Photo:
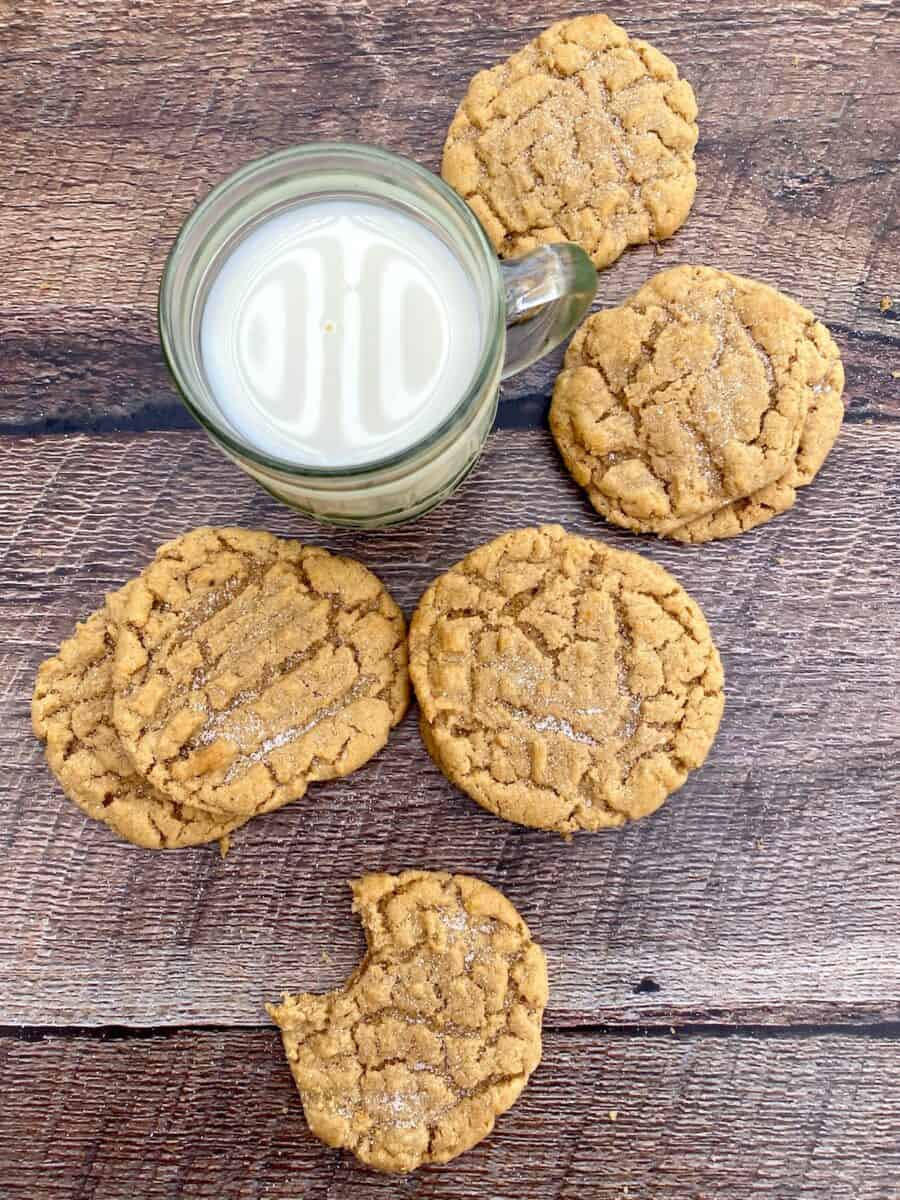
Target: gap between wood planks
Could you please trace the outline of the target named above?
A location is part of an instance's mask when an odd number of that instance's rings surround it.
[[[559,1037],[594,1037],[665,1039],[690,1037],[701,1038],[813,1039],[825,1036],[837,1036],[900,1041],[900,1021],[884,1021],[865,1024],[828,1023],[824,1024],[809,1023],[765,1025],[759,1024],[734,1025],[696,1022],[649,1025],[644,1024],[626,1025],[591,1024],[555,1027],[545,1026],[544,1033]],[[109,1025],[92,1027],[70,1026],[0,1026],[0,1040],[34,1043],[54,1039],[85,1040],[105,1042],[168,1039],[185,1035],[253,1035],[263,1033],[278,1034],[275,1025],[237,1025],[193,1023],[184,1025],[155,1027]]]
[[[0,436],[12,438],[82,434],[137,433],[198,428],[169,383],[154,344],[141,343],[141,370],[134,374],[134,332],[123,325],[120,335],[102,329],[91,334],[96,343],[73,360],[70,344],[64,341],[64,351],[49,355],[47,333],[39,324],[35,335],[7,341],[7,356],[16,362],[16,382],[11,384],[0,417]],[[850,425],[867,421],[890,425],[900,421],[900,389],[890,370],[900,362],[900,311],[882,314],[895,323],[889,332],[858,331],[833,322],[830,326],[842,348],[847,376],[845,421]],[[554,380],[563,358],[561,349],[530,369],[522,380],[504,384],[494,429],[544,428]],[[122,404],[123,378],[127,379],[130,399]]]

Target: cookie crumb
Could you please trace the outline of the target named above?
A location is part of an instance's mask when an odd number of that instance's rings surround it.
[[[879,307],[882,312],[886,312],[892,309],[893,303],[893,298],[885,294],[881,299]]]
[[[321,958],[323,962],[329,965],[334,962],[334,958],[328,951],[323,949],[321,952]]]
[[[618,1117],[618,1110],[613,1109],[608,1112],[608,1118],[610,1122],[616,1122]]]
[[[763,839],[760,838],[755,840],[755,848],[759,853],[764,848],[764,844]]]
[[[800,55],[795,53],[792,57],[792,61],[794,68],[800,65]]]
[[[893,379],[900,379],[900,370],[892,370],[891,374]]]
[[[231,848],[231,842],[230,835],[224,834],[218,841],[219,850],[221,859],[225,859]]]

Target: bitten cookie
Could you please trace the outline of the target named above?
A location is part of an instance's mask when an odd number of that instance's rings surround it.
[[[311,1131],[328,1145],[351,1150],[361,1162],[384,1172],[408,1172],[425,1163],[446,1163],[489,1135],[497,1117],[515,1102],[541,1058],[541,1018],[548,998],[545,957],[516,910],[500,892],[474,877],[410,870],[398,875],[371,874],[353,883],[354,907],[363,924],[368,946],[364,961],[342,989],[323,995],[285,995],[283,1004],[266,1006],[278,1026]]]
[[[173,849],[219,840],[243,823],[243,818],[225,819],[171,800],[138,776],[113,727],[111,682],[114,642],[105,610],[93,613],[60,648],[58,654],[44,662],[39,669],[32,704],[32,721],[36,735],[45,742],[48,763],[68,796],[90,817],[105,822],[115,833],[138,846],[155,849]]]
[[[544,243],[568,240],[581,243],[599,268],[614,262],[627,246],[669,237],[686,221],[697,186],[693,154],[698,135],[694,92],[667,57],[646,42],[632,38],[605,15],[591,15],[557,23],[502,64],[476,74],[450,126],[443,153],[442,175],[477,214],[497,251],[505,257],[520,255]]]
[[[703,763],[714,739],[724,707],[723,669],[703,613],[672,576],[651,561],[566,532],[557,525],[510,532],[477,549],[430,586],[422,598],[410,626],[410,672],[419,702],[425,743],[448,778],[487,809],[509,820],[562,833],[618,826],[651,813]]]
[[[790,483],[798,453],[811,408],[838,380],[839,355],[829,334],[806,309],[766,285],[711,268],[683,266],[659,273],[621,306],[592,315],[575,334],[555,387],[550,414],[551,429],[566,465],[598,511],[610,521],[635,531],[665,534],[779,481]],[[811,441],[823,446],[832,427],[834,407],[829,400],[827,423],[811,422]]]
[[[202,528],[162,546],[151,566],[107,602],[118,629],[114,671],[113,719],[121,740],[142,776],[177,801],[214,812],[249,817],[303,796],[309,782],[343,776],[362,765],[385,744],[390,730],[402,717],[409,699],[404,617],[380,581],[358,562],[260,532]]]

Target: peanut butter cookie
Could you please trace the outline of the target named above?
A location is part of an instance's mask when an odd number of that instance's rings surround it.
[[[575,334],[555,387],[550,414],[551,429],[566,464],[597,510],[610,521],[636,531],[664,534],[791,475],[811,403],[829,384],[837,354],[829,334],[808,311],[770,287],[711,268],[682,266],[659,273],[621,306],[591,316]]]
[[[221,839],[243,823],[242,819],[225,819],[170,800],[137,775],[113,727],[111,682],[114,642],[105,610],[93,613],[60,648],[58,654],[44,662],[39,669],[32,704],[32,718],[35,734],[46,743],[47,761],[68,796],[90,817],[105,822],[115,833],[140,847],[171,850]]]
[[[842,399],[844,373],[838,350],[824,326],[815,324],[814,333],[830,366],[824,381],[813,386],[808,416],[803,428],[794,465],[784,477],[743,499],[730,502],[713,513],[695,519],[671,531],[669,535],[672,539],[684,542],[697,543],[734,536],[752,529],[789,510],[795,502],[798,489],[812,482],[836,440],[843,420],[844,410]]]
[[[693,152],[698,136],[695,95],[668,58],[646,42],[632,38],[605,15],[591,15],[557,23],[502,64],[476,74],[450,126],[443,153],[442,176],[470,204],[501,256],[518,256],[544,243],[569,240],[581,243],[599,268],[616,260],[627,246],[670,237],[685,221],[695,196],[696,180]]]
[[[309,782],[345,775],[362,765],[385,744],[390,730],[401,718],[409,700],[404,616],[377,577],[357,562],[261,532],[204,528],[162,546],[151,566],[108,602],[118,628],[114,674],[113,718],[117,731],[139,772],[173,799],[215,813],[249,816],[270,810],[303,795]]]
[[[651,813],[703,763],[714,740],[724,706],[722,665],[702,612],[671,575],[651,561],[566,532],[557,525],[509,532],[472,552],[425,591],[410,626],[410,671],[419,702],[426,745],[449,779],[487,809],[509,820],[562,833],[618,826]]]
[[[285,995],[283,1004],[266,1006],[278,1025],[311,1131],[328,1145],[351,1150],[361,1162],[384,1172],[408,1172],[425,1163],[446,1163],[489,1135],[497,1117],[515,1102],[541,1058],[541,1018],[548,997],[545,958],[521,917],[503,895],[477,878],[411,870],[398,875],[371,874],[353,883],[354,904],[368,939],[365,958],[343,989],[323,995]]]

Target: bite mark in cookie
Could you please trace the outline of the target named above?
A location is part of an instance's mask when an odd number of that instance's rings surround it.
[[[557,23],[504,63],[475,75],[449,129],[442,162],[442,176],[469,202],[501,256],[519,256],[541,244],[568,240],[581,243],[599,268],[611,264],[627,246],[670,237],[686,220],[697,187],[693,154],[698,134],[694,93],[668,58],[646,42],[632,38],[605,15],[591,15]]]
[[[407,871],[398,875],[372,874],[353,883],[354,909],[363,923],[368,945],[364,961],[342,989],[323,995],[286,995],[282,1004],[267,1006],[279,1029],[311,1131],[329,1145],[351,1150],[363,1163],[385,1172],[407,1172],[425,1163],[445,1163],[488,1136],[498,1116],[515,1102],[541,1057],[541,1017],[548,997],[545,959],[520,916],[502,894],[476,878],[435,872]]]

